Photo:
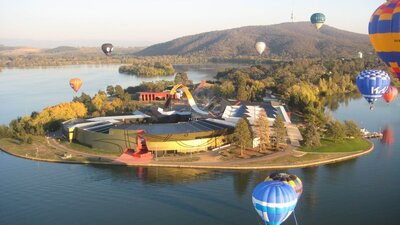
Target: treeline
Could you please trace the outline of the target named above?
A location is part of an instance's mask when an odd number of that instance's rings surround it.
[[[107,116],[131,114],[141,106],[140,102],[131,100],[131,95],[124,90],[121,86],[117,85],[118,86],[108,86],[106,92],[100,91],[92,97],[84,93],[82,93],[80,97],[75,97],[72,102],[67,103],[63,103],[43,109],[41,112],[32,112],[31,116],[20,117],[10,122],[9,126],[0,126],[0,138],[11,137],[20,141],[28,143],[32,142],[32,136],[37,135],[43,135],[47,132],[55,131],[61,128],[61,123],[64,121],[75,118],[88,118],[102,116]]]
[[[175,70],[172,64],[168,63],[157,62],[155,63],[146,63],[127,65],[123,65],[119,67],[119,72],[122,73],[139,76],[140,77],[155,77],[166,76],[170,76],[175,74]]]
[[[106,91],[100,91],[92,97],[84,93],[83,93],[78,97],[74,97],[73,101],[81,103],[85,106],[88,111],[88,116],[91,117],[106,116],[110,116],[130,114],[135,111],[141,107],[141,103],[137,101],[131,99],[131,95],[119,85],[114,86],[108,85]]]
[[[8,56],[0,56],[0,61],[3,67],[38,67],[55,66],[72,65],[95,64],[135,64],[154,63],[159,62],[175,64],[203,64],[208,62],[208,58],[204,57],[195,57],[187,56],[189,57],[177,56],[158,56],[140,57],[132,55],[112,55],[110,58],[100,54],[91,54],[87,55],[30,55]]]
[[[76,118],[82,118],[87,116],[87,109],[82,103],[74,102],[68,103],[63,103],[53,106],[45,108],[42,112],[32,112],[30,116],[20,117],[11,121],[9,127],[3,126],[1,128],[0,137],[11,137],[20,141],[28,143],[32,143],[32,136],[37,135],[44,135],[48,131],[53,131],[59,129],[61,122],[69,119]]]
[[[235,98],[242,101],[259,101],[263,97],[265,89],[269,89],[289,102],[291,105],[300,109],[317,101],[323,96],[331,96],[350,93],[356,91],[356,87],[354,81],[359,72],[367,68],[386,68],[383,64],[377,63],[374,58],[369,59],[338,60],[318,61],[304,59],[291,62],[282,62],[269,65],[257,65],[244,68],[231,68],[217,74],[217,78],[221,84],[217,89],[218,93],[224,97],[229,98]]]
[[[318,126],[312,122],[308,122],[306,126],[302,131],[304,140],[303,141],[304,146],[309,147],[321,147],[321,137],[330,139],[336,142],[341,142],[349,138],[353,139],[357,139],[361,138],[360,127],[353,121],[346,121],[343,123],[337,120],[330,120],[322,126]]]
[[[338,101],[330,101],[329,99],[352,95],[357,92],[357,88],[355,84],[355,79],[361,70],[374,68],[379,69],[386,69],[385,65],[371,57],[367,59],[338,60],[320,60],[316,61],[304,59],[291,62],[285,62],[269,65],[259,65],[242,68],[236,68],[228,69],[217,74],[217,78],[220,84],[213,86],[218,95],[227,98],[234,98],[241,101],[261,101],[265,94],[265,90],[270,90],[276,95],[290,106],[292,112],[305,122],[306,126],[315,126],[315,130],[324,130],[329,124],[331,120],[325,115],[325,106],[338,107]]]
[[[137,86],[131,86],[126,89],[127,92],[132,95],[132,94],[136,94],[138,92],[161,92],[174,85],[174,81],[167,81],[161,80],[163,81],[144,82]]]

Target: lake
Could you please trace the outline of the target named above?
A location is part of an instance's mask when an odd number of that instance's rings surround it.
[[[215,171],[192,169],[142,168],[57,164],[30,161],[10,156],[0,151],[0,225],[11,225],[140,225],[207,225],[257,225],[262,224],[251,203],[251,190],[272,171]],[[304,183],[304,191],[295,211],[299,225],[335,225],[339,224],[352,225],[379,224],[385,225],[400,224],[399,212],[400,188],[400,142],[396,139],[392,145],[382,144],[379,140],[375,140],[376,149],[368,155],[345,162],[312,168],[287,170],[289,172],[298,175]],[[56,103],[69,100],[73,95],[68,85],[68,79],[73,72],[83,78],[93,77],[94,82],[99,82],[98,86],[88,84],[84,92],[93,93],[109,84],[117,84],[121,81],[124,87],[138,81],[114,71],[118,66],[91,67],[87,66],[73,66],[47,69],[5,70],[0,74],[1,96],[2,108],[6,99],[3,94],[19,99],[22,106],[27,105],[29,111],[36,110],[33,101],[50,100]],[[395,139],[400,136],[400,117],[397,113],[400,109],[399,99],[392,104],[378,102],[374,111],[370,111],[367,103],[361,98],[342,105],[336,110],[328,113],[341,120],[354,120],[371,131],[379,131],[391,127]],[[13,110],[7,109],[13,118],[24,112],[15,103],[6,102],[7,108],[12,106]],[[61,94],[54,88],[50,97],[48,92],[55,86],[61,89],[58,82],[62,82],[66,87]],[[31,86],[36,94],[23,95],[23,88]],[[111,80],[101,82],[96,80],[96,74],[101,74]],[[4,90],[3,76],[8,77],[8,91]],[[295,225],[292,215],[284,224]],[[194,68],[202,77],[207,77],[202,69]],[[22,79],[11,79],[10,73],[17,75]],[[36,84],[43,87],[50,86],[44,89],[36,88]],[[41,76],[47,81],[39,81]]]
[[[44,107],[57,104],[63,102],[68,102],[72,100],[74,96],[80,96],[82,92],[93,95],[100,90],[106,90],[107,85],[120,85],[124,88],[138,85],[143,82],[159,80],[173,80],[174,76],[150,78],[140,78],[132,75],[120,74],[118,71],[119,65],[75,65],[71,66],[25,69],[10,69],[4,68],[0,74],[0,124],[8,124],[11,120],[20,116],[29,115],[34,111],[41,111]],[[216,75],[218,70],[224,68],[224,65],[209,65],[204,66],[194,65],[175,65],[176,71],[187,71],[189,78],[198,84],[201,80],[210,80]],[[76,93],[69,87],[69,80],[75,77],[79,77],[83,82],[81,89]]]

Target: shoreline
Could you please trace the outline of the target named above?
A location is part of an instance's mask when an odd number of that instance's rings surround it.
[[[262,170],[285,169],[289,169],[302,168],[313,167],[336,163],[342,162],[360,157],[366,155],[370,153],[374,150],[374,144],[370,141],[371,145],[369,149],[348,154],[349,155],[339,156],[331,159],[327,159],[319,161],[304,162],[297,164],[296,163],[289,165],[276,165],[254,166],[244,166],[236,165],[229,166],[203,165],[191,165],[183,163],[161,163],[157,162],[143,163],[134,163],[126,164],[114,162],[103,162],[81,161],[57,160],[32,157],[20,155],[14,153],[6,150],[0,147],[0,151],[1,151],[12,156],[28,160],[45,162],[52,163],[75,164],[92,165],[90,164],[97,165],[117,166],[134,167],[151,167],[174,168],[202,169],[219,170]],[[332,154],[336,154],[334,153],[311,153],[314,154],[319,154],[323,155]],[[300,152],[299,150],[294,152]]]

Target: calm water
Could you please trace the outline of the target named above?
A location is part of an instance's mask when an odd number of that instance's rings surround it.
[[[125,88],[131,86],[135,86],[144,81],[148,81],[161,80],[161,78],[140,78],[133,76],[118,73],[119,65],[79,65],[77,66],[71,66],[29,69],[3,69],[0,73],[0,124],[8,124],[11,119],[15,119],[18,116],[30,115],[31,111],[40,111],[46,106],[58,104],[58,103],[71,101],[73,97],[84,92],[91,95],[95,94],[99,90],[105,90],[108,85],[120,85]],[[189,66],[179,65],[174,67],[179,71],[187,71],[190,79],[196,82],[206,79],[213,79],[217,72],[224,65],[198,66]],[[76,95],[69,85],[69,80],[75,77],[79,77],[83,82],[82,88]],[[173,80],[174,76],[162,77],[162,79],[169,80]]]
[[[0,152],[0,225],[11,225],[111,225],[184,225],[188,224],[195,225],[257,225],[261,223],[251,204],[251,190],[272,171],[249,171],[243,172],[195,170],[191,169],[135,168],[56,164],[36,162],[16,158]],[[396,140],[392,146],[383,145],[375,140],[376,150],[370,154],[347,162],[313,168],[288,170],[300,177],[304,183],[304,192],[296,209],[296,214],[300,225],[335,225],[339,224],[352,225],[378,224],[387,225],[400,225],[399,211],[400,187],[399,173],[400,169],[400,143]],[[400,118],[398,114],[400,107],[398,101],[394,104],[378,103],[375,111],[369,111],[364,99],[351,101],[348,105],[343,105],[331,115],[342,120],[353,119],[372,131],[383,129],[388,125],[392,127],[395,139],[400,136]],[[84,70],[113,71],[110,67],[92,68],[79,66]],[[291,216],[284,224],[295,224]],[[47,93],[38,93],[38,98],[45,98]],[[28,76],[21,71],[17,71],[23,76]],[[64,73],[60,68],[57,72]]]

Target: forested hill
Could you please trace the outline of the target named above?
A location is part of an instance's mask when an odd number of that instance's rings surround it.
[[[319,32],[308,22],[295,22],[264,26],[250,26],[226,30],[208,32],[184,37],[163,43],[151,46],[137,53],[144,56],[169,55],[196,55],[218,57],[251,56],[257,55],[254,46],[257,41],[265,41],[268,47],[267,53],[271,56],[289,57],[293,58],[304,57],[355,57],[359,51],[366,53],[373,52],[368,36],[364,34],[360,34],[337,29],[328,25],[324,25]]]

